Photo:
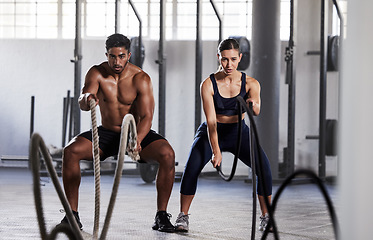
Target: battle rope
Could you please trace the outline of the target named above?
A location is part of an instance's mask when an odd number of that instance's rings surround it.
[[[73,214],[69,204],[63,191],[60,185],[57,174],[52,163],[52,159],[44,142],[41,136],[37,133],[33,133],[30,141],[29,158],[31,162],[31,166],[33,174],[33,182],[34,198],[38,221],[41,237],[42,240],[49,239],[55,239],[56,235],[61,232],[72,238],[72,236],[79,240],[83,239],[83,237]],[[42,198],[40,184],[40,165],[39,148],[43,156],[44,161],[57,193],[63,206],[68,220],[72,228],[65,226],[57,225],[51,232],[49,235],[46,231],[46,227],[44,217],[42,202]]]
[[[285,180],[279,188],[275,195],[273,199],[272,206],[273,213],[275,212],[277,205],[277,203],[281,195],[281,194],[287,186],[291,183],[294,178],[300,175],[306,175],[306,176],[311,178],[318,187],[322,194],[327,204],[330,216],[332,221],[335,238],[338,239],[339,235],[338,236],[339,230],[339,226],[334,207],[326,189],[322,182],[322,180],[313,172],[312,171],[303,169],[304,170],[298,170],[296,171],[285,179]],[[262,239],[266,239],[267,236],[269,231],[268,230],[271,226],[271,221],[263,233]]]
[[[253,135],[251,129],[252,121],[250,118],[250,146],[249,144],[250,152],[250,157],[252,173],[252,185],[253,189],[252,194],[253,194],[252,217],[252,228],[251,239],[255,239],[256,221],[256,210],[257,206],[256,195],[256,172],[255,165],[254,150],[253,152],[254,146],[254,142]],[[217,165],[216,169],[223,180],[228,181],[232,180],[234,176],[236,170],[240,148],[242,140],[242,107],[241,107],[243,103],[237,100],[238,108],[238,114],[237,112],[238,120],[238,126],[237,143],[231,172],[229,176],[226,176],[222,171],[221,167]],[[248,109],[246,103],[244,104],[248,113],[252,115],[252,104],[250,101]]]
[[[106,236],[110,222],[116,198],[121,177],[122,173],[124,158],[127,150],[128,154],[134,162],[140,160],[140,156],[139,156],[138,152],[134,151],[136,148],[137,139],[136,124],[134,117],[130,114],[126,114],[122,121],[120,142],[119,149],[117,164],[115,172],[114,181],[112,189],[112,193],[110,198],[108,207],[103,228],[101,234],[100,239],[106,239]]]
[[[122,121],[120,143],[117,164],[115,172],[114,181],[112,189],[112,193],[110,198],[108,207],[105,219],[103,228],[101,234],[100,239],[106,239],[106,237],[110,222],[117,194],[122,172],[124,159],[128,143],[128,153],[131,158],[135,161],[139,160],[140,158],[138,154],[135,150],[136,148],[137,138],[136,125],[134,117],[130,114],[126,114]],[[99,140],[96,117],[96,104],[95,100],[91,99],[90,102],[91,115],[92,127],[92,141],[95,165],[94,171],[95,175],[95,214],[94,231],[93,238],[97,239],[98,234],[99,222],[99,213],[100,207],[99,203],[100,199],[100,167],[99,144]]]
[[[35,133],[31,136],[29,154],[33,175],[34,197],[41,237],[43,239],[56,239],[58,233],[64,233],[71,239],[76,239],[81,240],[83,237],[64,193],[59,182],[57,173],[53,165],[53,161],[42,138],[38,133]],[[127,114],[123,119],[121,129],[121,134],[118,158],[111,195],[103,228],[101,234],[100,239],[105,239],[106,237],[116,198],[122,172],[124,159],[126,151],[128,149],[128,154],[134,161],[138,161],[140,158],[137,152],[135,151],[137,139],[136,124],[134,118],[131,114]],[[64,208],[70,226],[61,224],[57,225],[49,235],[46,231],[46,227],[44,217],[40,184],[40,162],[39,149],[43,156],[44,161],[57,193]],[[98,150],[98,137],[96,117],[91,111],[93,138],[93,148],[94,158],[100,159],[95,154]],[[99,192],[94,194],[98,196],[98,198],[95,197],[95,202],[99,199]],[[97,233],[95,233],[92,238],[97,239]],[[100,168],[95,166],[95,176],[96,174],[96,170]],[[97,227],[94,227],[94,231],[99,228],[97,223]],[[95,150],[95,145],[97,142],[97,150]],[[95,223],[96,221],[96,210],[95,208]],[[92,110],[92,102],[91,100],[90,105]],[[95,104],[93,101],[93,108],[95,108]],[[95,203],[95,207],[100,205],[96,203]],[[96,175],[95,177],[95,186],[96,184]]]
[[[292,179],[299,175],[306,175],[312,178],[318,186],[323,195],[323,196],[326,201],[331,219],[332,220],[333,228],[336,239],[338,239],[338,229],[339,231],[338,223],[333,205],[328,193],[321,180],[316,174],[309,170],[298,170],[288,177],[281,185],[274,197],[272,205],[269,203],[268,198],[264,197],[265,202],[268,212],[270,220],[267,226],[264,231],[261,239],[266,239],[271,228],[273,225],[273,230],[274,238],[277,240],[279,239],[276,223],[274,217],[274,213],[276,206],[278,200],[281,194],[285,187],[291,183]],[[262,156],[259,151],[260,147],[258,132],[254,120],[253,116],[251,112],[247,106],[246,103],[242,97],[238,96],[237,99],[240,103],[242,107],[244,107],[250,120],[251,133],[255,139],[257,147],[253,149],[255,149],[258,157],[259,169],[258,176],[258,180],[261,182],[264,187],[266,183],[261,173],[263,172]],[[265,197],[268,195],[265,188],[263,188]]]
[[[96,103],[94,99],[91,99],[89,103],[90,105],[91,116],[92,130],[92,145],[94,165],[94,169],[95,189],[95,203],[94,222],[93,235],[93,239],[97,239],[98,237],[99,224],[100,208],[100,163],[99,144],[99,140],[97,123],[96,112]]]

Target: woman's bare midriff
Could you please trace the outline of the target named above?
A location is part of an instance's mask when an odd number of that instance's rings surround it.
[[[237,123],[238,121],[237,115],[230,116],[222,115],[217,114],[216,116],[217,122],[222,123]],[[244,119],[244,114],[242,114],[242,116],[241,120]]]

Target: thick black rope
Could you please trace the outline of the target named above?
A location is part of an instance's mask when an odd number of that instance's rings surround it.
[[[260,144],[257,130],[253,115],[253,111],[248,107],[246,102],[241,96],[237,96],[237,100],[240,106],[244,108],[250,121],[250,138],[251,142],[250,146],[251,156],[251,163],[253,187],[256,176],[258,177],[258,181],[261,181],[262,186],[266,186],[265,180],[262,176],[263,168],[262,160],[263,162],[262,156],[260,150]],[[273,232],[276,240],[279,239],[276,225],[274,221],[272,209],[267,197],[264,197],[266,207],[268,211],[270,221],[273,228]],[[255,161],[255,152],[258,159],[259,166],[259,170],[260,171],[256,172]],[[253,211],[253,222],[257,221],[256,220],[256,212]],[[253,223],[252,232],[252,238],[254,231],[254,236],[256,227]],[[263,187],[264,196],[268,196],[267,190]],[[256,201],[256,192],[253,191],[253,195]],[[255,140],[256,147],[253,145]],[[256,183],[255,186],[256,188]]]
[[[326,189],[322,181],[315,173],[310,170],[302,169],[304,170],[298,170],[286,178],[286,179],[282,184],[276,193],[273,199],[272,206],[273,213],[274,213],[277,205],[277,203],[281,195],[281,194],[288,185],[291,184],[292,180],[296,177],[300,175],[306,175],[306,176],[311,178],[318,187],[322,194],[327,204],[332,223],[335,236],[336,239],[339,239],[339,226],[334,207]],[[262,239],[266,239],[266,237],[268,234],[268,230],[271,226],[271,221],[263,233]]]
[[[274,197],[272,205],[269,203],[268,198],[264,197],[270,220],[267,226],[264,231],[261,239],[266,239],[266,238],[272,225],[275,239],[278,240],[279,238],[276,223],[274,218],[274,214],[278,200],[283,190],[290,184],[292,180],[299,175],[306,175],[312,178],[319,188],[322,193],[325,200],[327,204],[330,216],[332,221],[335,238],[338,239],[339,227],[338,221],[335,212],[332,202],[324,185],[321,179],[313,172],[309,170],[297,170],[284,181],[281,185]],[[262,182],[262,186],[266,186],[265,180],[262,176],[263,169],[262,158],[260,151],[260,146],[257,128],[256,127],[252,113],[247,106],[246,103],[242,97],[238,96],[237,99],[240,103],[242,107],[244,107],[250,119],[250,132],[254,135],[256,143],[256,148],[251,148],[257,151],[259,165],[258,180]],[[269,195],[268,194],[265,188],[263,188],[265,196]]]
[[[253,135],[251,131],[251,119],[250,122],[250,146],[249,144],[250,151],[250,155],[252,174],[252,184],[253,188],[252,195],[253,193],[252,218],[252,228],[251,239],[255,239],[256,225],[256,211],[257,207],[256,194],[256,178],[255,159],[255,155],[253,150],[254,148],[254,142]],[[234,176],[236,170],[242,139],[242,111],[241,102],[237,100],[238,108],[238,114],[237,112],[238,120],[238,126],[237,143],[235,151],[233,163],[231,172],[229,176],[226,176],[222,171],[220,166],[217,166],[216,168],[223,180],[228,181],[232,180]],[[246,106],[246,110],[249,114],[253,115],[252,103],[250,101],[248,109],[246,103],[244,105]]]

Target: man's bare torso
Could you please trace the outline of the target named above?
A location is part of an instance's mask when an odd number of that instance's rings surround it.
[[[101,64],[93,67],[97,73],[96,72],[99,85],[97,96],[98,96],[101,115],[102,126],[113,131],[120,132],[123,117],[128,113],[133,114],[137,119],[137,115],[134,107],[139,90],[136,81],[141,81],[141,74],[145,74],[141,69],[129,63],[127,65],[124,71],[119,75],[117,80],[113,75],[110,74],[108,63],[105,62]]]

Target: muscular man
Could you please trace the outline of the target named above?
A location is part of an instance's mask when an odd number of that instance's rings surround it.
[[[136,120],[137,128],[137,149],[142,160],[148,162],[154,161],[160,163],[156,181],[157,197],[157,211],[152,229],[167,232],[174,232],[174,227],[170,222],[170,215],[166,211],[173,185],[175,170],[175,159],[173,149],[165,138],[154,132],[151,128],[154,109],[154,100],[151,79],[143,70],[129,62],[130,56],[130,39],[120,34],[113,34],[106,39],[107,61],[93,67],[87,72],[79,103],[81,110],[86,111],[90,110],[89,101],[93,98],[100,107],[102,126],[99,127],[99,139],[100,156],[102,160],[110,156],[118,155],[122,119],[128,113],[133,114]],[[79,161],[83,159],[92,161],[92,135],[90,130],[77,136],[64,148],[63,157],[63,167],[62,174],[65,193],[80,228],[82,228],[78,213],[78,199],[81,176]],[[60,223],[68,223],[66,216]]]

